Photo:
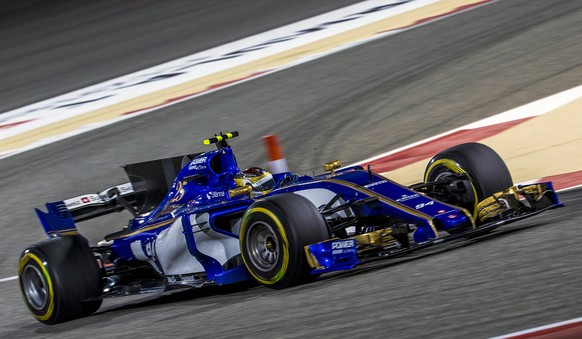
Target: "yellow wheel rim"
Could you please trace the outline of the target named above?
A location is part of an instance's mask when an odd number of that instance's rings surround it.
[[[465,174],[469,177],[474,199],[473,214],[472,216],[473,220],[477,220],[477,213],[478,197],[476,189],[473,183],[473,180],[469,174],[464,170],[462,168],[458,163],[453,160],[449,159],[439,159],[432,162],[426,171],[425,174],[424,182],[428,182],[429,175],[435,167],[440,166],[444,167],[448,169],[454,173],[460,173]]]

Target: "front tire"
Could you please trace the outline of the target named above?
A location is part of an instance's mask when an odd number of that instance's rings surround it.
[[[472,200],[464,202],[463,206],[466,206],[476,220],[476,206],[482,200],[513,185],[513,181],[506,165],[499,155],[488,146],[478,143],[466,143],[452,147],[440,152],[431,159],[426,168],[424,178],[425,182],[437,181],[443,179],[447,176],[453,175],[457,173],[464,173],[468,175],[470,179],[472,191]]]
[[[241,253],[245,264],[252,276],[260,283],[265,286],[278,289],[288,287],[311,280],[310,268],[307,262],[304,246],[322,241],[329,238],[329,231],[325,221],[315,206],[306,198],[296,194],[290,193],[267,197],[252,204],[244,215],[241,225],[240,238]]]
[[[48,325],[63,322],[92,314],[100,307],[102,299],[86,300],[100,296],[101,290],[101,274],[95,258],[85,239],[80,236],[66,236],[49,239],[30,246],[21,254],[18,271],[20,286],[25,303],[37,320]]]

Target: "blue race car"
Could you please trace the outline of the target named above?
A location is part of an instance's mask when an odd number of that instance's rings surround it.
[[[203,143],[217,145],[217,150],[123,166],[131,182],[109,188],[104,191],[46,204],[48,212],[35,211],[49,238],[26,248],[20,257],[18,270],[24,301],[36,319],[45,324],[53,324],[92,314],[100,307],[104,298],[167,290],[182,287],[198,288],[208,285],[223,285],[252,280],[271,288],[283,288],[314,280],[322,273],[351,269],[357,265],[383,258],[388,258],[461,237],[470,237],[561,205],[550,182],[514,186],[509,171],[499,156],[487,146],[476,143],[461,144],[438,153],[427,165],[423,182],[407,187],[360,166],[342,168],[338,160],[324,164],[324,174],[312,177],[289,172],[272,174],[261,168],[239,169],[232,149],[225,140],[238,136],[237,132],[216,135]],[[106,236],[94,247],[77,231],[76,222],[124,210],[134,215],[128,225],[119,231]]]

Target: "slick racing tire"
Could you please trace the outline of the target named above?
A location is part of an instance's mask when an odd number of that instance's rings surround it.
[[[243,217],[241,225],[240,238],[241,253],[246,267],[250,273],[260,284],[277,289],[284,288],[310,281],[315,278],[309,273],[311,269],[307,262],[304,246],[329,239],[329,230],[323,217],[312,203],[306,198],[296,194],[290,193],[268,197],[254,202],[249,208]]]
[[[436,181],[450,175],[457,173],[465,173],[469,176],[472,187],[472,200],[462,204],[473,214],[473,218],[476,219],[475,213],[478,202],[488,197],[513,185],[513,181],[506,165],[499,155],[493,150],[485,145],[477,143],[466,143],[452,147],[440,152],[430,160],[426,168],[424,176],[424,182]]]
[[[65,236],[46,240],[33,245],[26,249],[21,255],[18,268],[19,282],[24,301],[36,319],[41,322],[49,325],[63,322],[92,314],[101,306],[102,299],[86,300],[101,295],[101,274],[95,258],[86,240],[80,236]]]

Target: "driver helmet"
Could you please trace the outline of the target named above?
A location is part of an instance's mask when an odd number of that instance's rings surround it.
[[[273,189],[275,185],[275,181],[271,173],[262,168],[256,167],[250,167],[236,174],[235,175],[234,180],[238,188],[248,185],[252,186],[252,193],[253,197],[261,196],[269,192]]]

